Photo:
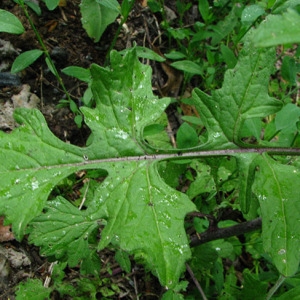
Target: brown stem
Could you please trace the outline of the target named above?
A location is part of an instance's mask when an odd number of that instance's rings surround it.
[[[192,270],[188,264],[186,262],[186,268],[198,290],[201,295],[203,300],[208,300],[199,282],[195,276]]]
[[[245,233],[261,229],[262,222],[261,218],[258,218],[253,220],[245,222],[232,226],[224,228],[219,228],[213,231],[207,231],[200,234],[191,236],[190,247],[195,247],[213,240],[221,239],[226,238],[233,236],[237,236]]]

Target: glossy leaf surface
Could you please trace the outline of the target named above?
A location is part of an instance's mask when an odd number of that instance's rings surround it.
[[[18,239],[22,238],[26,225],[46,207],[46,211],[33,221],[30,227],[31,241],[40,246],[45,254],[59,258],[66,256],[69,264],[74,265],[79,261],[89,256],[86,238],[98,225],[108,222],[101,234],[99,249],[111,244],[133,254],[144,261],[159,278],[162,284],[171,287],[177,284],[178,279],[184,269],[184,263],[191,256],[183,223],[185,215],[196,208],[186,196],[172,189],[162,181],[157,170],[157,162],[139,160],[139,156],[145,153],[142,137],[144,127],[158,118],[169,103],[169,99],[158,99],[152,93],[150,68],[139,63],[134,50],[123,56],[115,52],[111,56],[111,70],[94,65],[91,68],[92,81],[91,86],[97,107],[95,109],[83,108],[85,120],[93,132],[88,147],[81,148],[62,142],[50,132],[41,113],[36,110],[19,109],[14,116],[23,125],[9,135],[1,132],[1,146],[0,157],[3,162],[0,168],[1,178],[5,178],[0,186],[0,213],[6,216],[7,223],[12,223],[14,232]],[[47,197],[56,184],[70,174],[79,170],[89,168],[106,170],[109,175],[97,190],[87,211],[80,211],[62,198],[58,198],[46,204]],[[125,157],[137,155],[136,161],[126,161],[110,162],[109,158]],[[71,251],[74,247],[82,250],[80,255]]]
[[[298,269],[300,258],[300,234],[299,217],[300,211],[299,192],[298,188],[300,184],[300,170],[292,166],[283,165],[266,155],[257,159],[259,170],[256,174],[253,189],[259,201],[261,209],[263,223],[262,234],[263,242],[265,251],[270,254],[277,269],[286,277],[294,275]]]
[[[240,54],[239,59],[234,69],[226,70],[222,88],[214,91],[209,95],[196,88],[193,93],[194,103],[208,131],[208,141],[200,147],[200,149],[217,148],[235,148],[234,144],[238,145],[241,144],[241,139],[240,132],[245,120],[258,117],[263,117],[278,111],[282,106],[281,102],[273,98],[268,95],[268,85],[269,77],[272,71],[275,52],[274,48],[266,49],[255,49],[251,43],[247,42]]]
[[[0,9],[0,32],[5,32],[15,34],[22,34],[24,31],[25,30],[22,24],[16,16],[9,12],[5,10]]]
[[[257,29],[255,34],[254,39],[255,46],[260,47],[268,47],[277,45],[281,44],[294,43],[300,43],[300,34],[299,30],[300,24],[300,15],[295,10],[289,9],[281,15],[268,15],[266,22],[261,23]]]
[[[112,6],[116,8],[112,9],[109,4],[107,6],[108,1],[105,1],[106,5],[102,5],[95,0],[82,0],[80,5],[80,9],[82,16],[82,26],[86,31],[90,38],[94,39],[95,42],[98,42],[100,39],[107,26],[113,22],[119,14],[117,5],[118,7],[118,1],[111,1]]]

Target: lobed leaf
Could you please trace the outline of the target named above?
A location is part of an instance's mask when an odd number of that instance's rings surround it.
[[[157,168],[157,162],[141,161],[138,156],[155,151],[143,143],[143,133],[144,127],[156,120],[165,109],[170,99],[157,99],[152,93],[150,67],[140,64],[136,56],[135,50],[131,50],[123,57],[114,51],[111,56],[111,69],[91,65],[91,86],[96,104],[96,109],[82,108],[86,122],[93,131],[87,147],[81,148],[62,142],[50,132],[43,117],[38,110],[17,109],[15,116],[21,126],[10,134],[1,133],[0,158],[3,162],[0,168],[0,173],[2,180],[0,188],[0,214],[6,215],[6,223],[12,223],[15,236],[20,240],[24,234],[27,224],[32,221],[29,231],[31,235],[30,240],[40,246],[44,254],[62,258],[66,256],[69,264],[73,265],[84,258],[91,261],[91,255],[85,238],[98,226],[99,221],[105,219],[107,224],[102,232],[99,249],[111,243],[143,260],[158,277],[162,285],[170,287],[176,285],[180,275],[184,269],[185,262],[190,256],[190,250],[183,223],[185,214],[196,209],[187,197],[166,185],[160,177]],[[90,200],[87,211],[80,211],[60,197],[46,204],[48,195],[56,184],[70,174],[80,169],[105,169],[108,173],[108,177],[98,188],[94,198]],[[123,161],[110,161],[110,158],[125,157]],[[126,161],[126,156],[136,156],[135,160]],[[81,249],[83,253],[74,253],[73,249]],[[45,206],[45,213],[41,213]]]
[[[72,164],[80,163],[84,162],[83,154],[81,149],[65,143],[61,141],[52,134],[48,128],[44,118],[40,112],[36,110],[19,109],[15,111],[15,118],[19,122],[24,124],[10,134],[0,132],[1,143],[0,148],[0,158],[1,162],[0,171],[1,180],[0,193],[0,213],[6,215],[6,223],[12,223],[12,228],[17,239],[21,239],[24,233],[25,228],[29,222],[41,212],[46,202],[48,196],[54,186],[62,179],[80,168]]]
[[[163,285],[171,287],[178,282],[175,279],[178,279],[184,268],[184,263],[190,256],[190,251],[186,235],[183,224],[184,216],[189,212],[195,210],[194,206],[187,196],[169,187],[160,177],[158,173],[157,166],[158,162],[143,161],[128,162],[117,164],[104,164],[105,168],[108,169],[109,175],[101,186],[99,186],[98,193],[95,197],[98,201],[98,205],[102,215],[105,211],[108,217],[108,222],[101,234],[102,238],[99,245],[99,249],[106,247],[109,243],[120,246],[122,249],[134,254],[138,258],[145,262],[158,277]]]
[[[27,297],[30,299],[34,299],[38,300],[49,299],[50,295],[52,291],[51,289],[44,287],[42,281],[38,279],[29,279],[25,282],[23,282],[19,284],[18,289],[16,292],[16,300],[21,300],[25,298],[23,297]]]
[[[68,264],[72,267],[76,266],[79,262],[81,260],[88,257],[90,253],[88,245],[88,237],[94,229],[100,225],[100,216],[96,216],[89,210],[81,211],[62,197],[57,197],[56,199],[48,202],[45,209],[45,212],[36,218],[31,222],[27,232],[30,233],[29,241],[40,247],[42,255],[49,256],[53,256],[58,260],[64,258],[68,253],[67,258]]]
[[[226,70],[222,88],[214,91],[209,95],[196,88],[193,93],[193,103],[196,107],[205,125],[208,132],[208,139],[206,143],[200,146],[200,149],[232,148],[242,144],[240,132],[246,119],[261,117],[277,112],[282,106],[281,102],[273,98],[268,95],[268,83],[270,75],[273,69],[273,63],[275,56],[275,49],[271,48],[267,49],[256,49],[247,40],[243,49],[240,53],[238,61],[234,69]]]
[[[96,104],[96,109],[91,109],[84,107],[81,109],[85,116],[85,121],[93,132],[92,143],[87,150],[93,155],[89,158],[130,156],[137,155],[144,155],[145,151],[150,154],[158,152],[149,146],[143,143],[143,131],[146,126],[156,121],[164,111],[171,99],[167,98],[158,99],[152,92],[151,79],[151,68],[140,63],[133,51],[126,53],[123,57],[114,50],[111,54],[111,65],[110,69],[101,67],[95,64],[91,66],[92,84],[92,90]]]

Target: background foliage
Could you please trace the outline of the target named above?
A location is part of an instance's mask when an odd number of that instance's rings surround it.
[[[282,57],[281,75],[285,80],[282,86],[274,80],[277,45],[299,43],[299,3],[295,1],[261,1],[244,6],[232,1],[228,5],[219,0],[212,3],[199,0],[199,11],[203,20],[190,29],[172,27],[166,21],[162,22],[167,35],[177,43],[176,51],[171,51],[165,55],[174,61],[171,65],[184,73],[184,85],[192,83],[196,75],[203,79],[188,98],[181,99],[185,104],[195,107],[200,117],[186,118],[178,130],[176,138],[178,149],[170,148],[166,131],[160,129],[167,127],[165,111],[174,99],[157,97],[152,93],[151,68],[141,63],[138,58],[140,48],[134,47],[121,53],[111,50],[109,68],[93,64],[83,74],[91,90],[95,107],[82,106],[79,111],[92,132],[84,148],[62,142],[51,133],[41,113],[36,110],[17,109],[14,118],[22,125],[10,134],[1,132],[0,158],[1,163],[0,212],[12,226],[16,238],[20,240],[28,233],[30,242],[40,247],[41,253],[59,262],[55,270],[59,275],[53,286],[62,295],[70,293],[70,287],[62,283],[64,267],[80,265],[82,274],[93,274],[96,280],[78,281],[78,296],[87,283],[92,299],[105,283],[99,276],[100,262],[97,251],[110,247],[119,253],[119,262],[124,269],[130,270],[129,254],[147,267],[168,290],[162,299],[184,299],[180,292],[186,291],[186,281],[180,281],[188,261],[206,296],[221,299],[269,299],[277,290],[277,298],[282,299],[299,292],[299,198],[297,188],[300,184],[299,157],[299,114],[297,87],[299,64],[299,50],[292,49],[288,58]],[[236,225],[238,221],[223,217],[225,211],[236,211],[244,221],[262,218],[262,231],[246,233],[239,239],[234,236],[219,239],[194,248],[190,247],[186,230],[191,228],[199,234],[209,230]],[[53,190],[72,174],[86,169],[86,180],[83,188],[87,193],[84,208],[60,195],[54,195]],[[96,32],[83,11],[91,6],[82,0],[83,24],[89,35],[97,41],[108,24],[116,18],[118,10],[105,1],[101,8],[114,11],[110,19],[100,25]],[[41,299],[49,296],[49,291],[42,287],[38,281],[33,280],[19,287],[18,298],[25,290],[29,296],[33,289],[40,291]],[[241,255],[244,249],[252,258],[252,264],[238,275],[232,263]],[[0,30],[7,30],[7,22],[15,22],[14,33],[19,34],[23,26],[7,12],[0,11],[7,21],[1,21]],[[162,1],[149,1],[150,8],[165,15]],[[206,59],[194,55],[200,50],[205,50]],[[226,70],[220,81],[217,66]],[[218,9],[224,9],[224,18],[219,21]],[[193,218],[185,218],[191,212],[201,213]],[[198,299],[192,290],[187,299]],[[179,190],[187,181],[185,194]],[[44,54],[42,50],[33,52],[34,56]],[[120,7],[130,7],[128,0]],[[91,4],[100,7],[97,0]]]

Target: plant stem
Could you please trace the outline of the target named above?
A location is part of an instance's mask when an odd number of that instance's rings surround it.
[[[287,278],[282,275],[280,275],[280,276],[273,287],[270,289],[266,297],[266,300],[270,300],[271,298],[274,294],[279,288],[285,280]]]
[[[113,49],[114,48],[118,37],[120,33],[121,29],[127,20],[129,15],[129,13],[132,9],[135,2],[136,1],[131,1],[130,5],[128,9],[125,13],[125,14],[121,16],[121,20],[116,33],[115,34],[112,42],[108,51],[106,55],[105,64],[105,66],[107,66],[109,62],[109,57],[110,53]]]
[[[31,18],[29,14],[25,4],[24,5],[24,0],[21,0],[20,3],[25,15],[29,22],[31,27],[32,28],[39,43],[46,57],[47,58],[54,73],[54,74],[63,90],[66,95],[67,99],[71,102],[72,100],[55,66],[55,65],[52,60],[48,50],[47,49],[42,39]]]
[[[201,295],[203,300],[208,300],[199,282],[195,276],[192,270],[188,264],[186,262],[186,268],[191,277],[195,284],[198,290]]]
[[[82,161],[77,163],[64,164],[49,166],[41,166],[36,169],[50,169],[60,167],[75,167],[91,166],[96,165],[102,163],[132,161],[146,161],[144,160],[154,161],[174,159],[188,159],[208,157],[229,156],[234,156],[238,154],[245,153],[254,153],[261,154],[266,153],[280,155],[291,155],[300,156],[300,148],[243,148],[239,149],[232,149],[218,150],[202,151],[181,153],[159,154],[136,156],[115,157],[111,158],[94,159],[88,156],[86,149],[82,149]]]
[[[262,221],[261,217],[253,220],[245,222],[232,226],[224,228],[219,228],[213,231],[207,231],[197,235],[191,237],[190,246],[193,247],[198,246],[200,245],[208,242],[214,240],[226,238],[233,236],[237,236],[245,233],[250,232],[261,229]]]

